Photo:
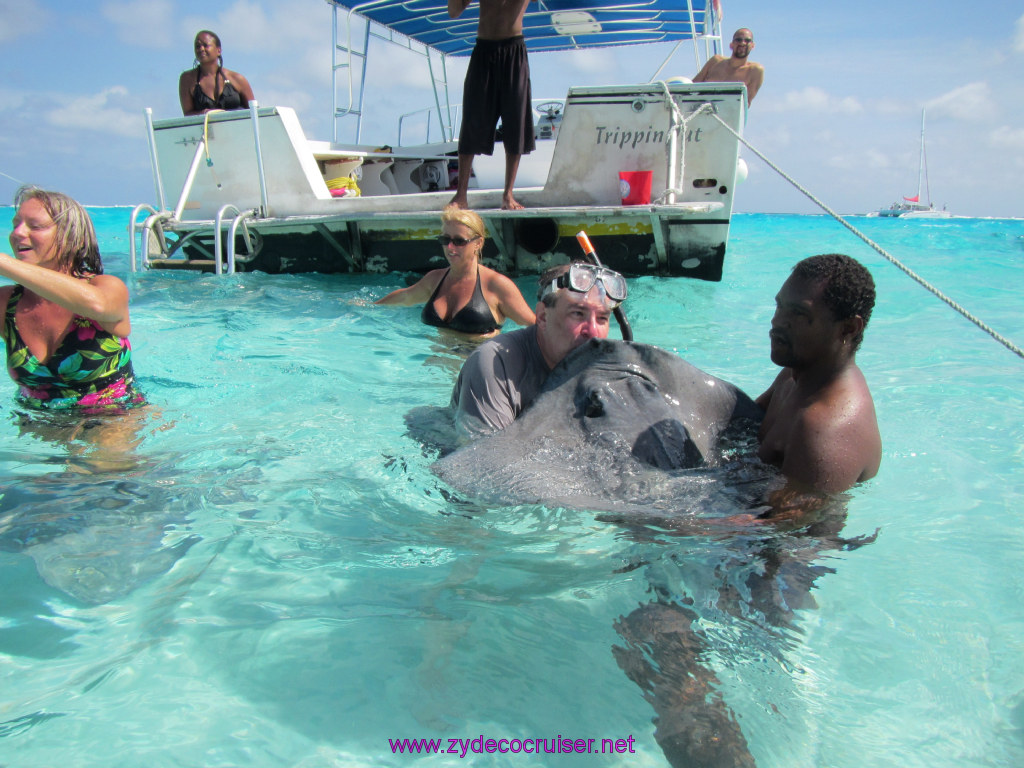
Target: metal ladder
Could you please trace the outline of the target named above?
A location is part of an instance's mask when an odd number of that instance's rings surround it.
[[[258,175],[261,193],[261,208],[242,210],[232,204],[226,204],[219,209],[210,229],[200,228],[170,246],[164,231],[164,225],[180,221],[192,188],[206,145],[205,137],[199,141],[174,211],[167,208],[158,161],[151,109],[145,110],[150,151],[160,211],[147,204],[136,205],[132,212],[129,224],[129,254],[131,271],[136,272],[139,268],[137,254],[137,235],[141,234],[144,255],[142,267],[149,268],[151,261],[152,245],[155,237],[161,254],[166,258],[190,241],[196,246],[198,238],[213,232],[215,252],[211,255],[215,273],[220,276],[227,269],[228,275],[235,272],[236,262],[252,260],[256,254],[256,230],[250,232],[247,222],[265,216],[268,209],[268,199],[259,128],[258,103],[254,100],[249,103],[250,118],[252,122]],[[224,215],[230,210],[236,214],[230,224],[226,255],[223,240]],[[243,229],[243,236],[247,252],[245,256],[238,255],[235,248],[237,231],[240,224]],[[139,230],[138,218],[142,212],[149,213]]]

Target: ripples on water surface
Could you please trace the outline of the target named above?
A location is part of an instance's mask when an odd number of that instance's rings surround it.
[[[404,434],[403,415],[413,406],[446,403],[461,355],[418,320],[417,311],[368,305],[399,282],[391,277],[142,274],[131,279],[136,372],[159,414],[149,419],[131,465],[85,474],[63,446],[23,432],[9,405],[0,429],[0,762],[25,766],[74,765],[467,765],[664,765],[651,720],[659,710],[666,732],[691,673],[681,626],[696,629],[702,659],[760,766],[1009,766],[1024,763],[1024,599],[1021,466],[1024,455],[1023,364],[832,221],[816,216],[736,216],[722,284],[651,278],[631,280],[628,310],[637,339],[662,346],[757,395],[772,381],[766,333],[776,291],[797,259],[818,252],[850,252],[870,267],[880,295],[859,359],[875,395],[886,450],[880,476],[853,493],[842,510],[807,534],[705,535],[571,510],[530,507],[482,509],[449,493],[427,470],[432,457]],[[856,219],[869,235],[1017,343],[1024,343],[1024,222],[966,220],[901,222]],[[559,755],[392,756],[388,738],[477,738],[635,738],[636,756]],[[108,270],[124,276],[128,209],[95,210]]]

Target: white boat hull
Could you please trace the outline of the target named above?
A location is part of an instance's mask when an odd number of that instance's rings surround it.
[[[177,203],[165,199],[143,225],[144,266],[156,268],[263,270],[269,272],[348,272],[425,271],[446,263],[436,242],[440,211],[450,200],[449,178],[457,165],[454,143],[394,149],[307,141],[292,109],[279,107],[154,122],[152,134],[154,169],[160,197],[172,192]],[[470,189],[470,206],[483,216],[489,232],[484,261],[507,274],[532,273],[580,254],[574,233],[587,230],[604,264],[629,274],[677,275],[720,281],[732,209],[739,143],[732,131],[742,132],[746,95],[740,84],[671,84],[672,109],[663,84],[570,89],[544,185],[516,188],[516,197],[526,208],[518,212],[500,210],[501,189]],[[622,205],[619,171],[651,171],[652,202],[642,205]],[[328,187],[355,175],[362,196],[333,197]],[[673,137],[673,121],[685,120]]]
[[[885,209],[878,211],[875,215],[886,218],[951,218],[952,214],[948,211],[925,207],[919,208],[909,208],[892,207],[894,208]]]

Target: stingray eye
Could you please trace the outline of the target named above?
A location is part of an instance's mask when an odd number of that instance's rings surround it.
[[[598,390],[591,390],[587,395],[584,404],[584,412],[585,416],[591,418],[603,416],[605,411],[603,402]]]

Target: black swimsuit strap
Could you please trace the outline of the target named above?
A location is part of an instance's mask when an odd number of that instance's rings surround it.
[[[219,98],[217,91],[218,76],[224,79],[225,83],[229,82],[224,78],[222,66],[219,65],[214,77],[214,95],[212,100],[215,104]],[[196,76],[196,81],[195,86],[201,90],[200,82],[201,78],[201,70],[199,65],[195,66]]]
[[[450,312],[450,316],[447,321],[442,318],[436,313],[436,309],[433,310],[436,316],[443,322],[449,322],[455,318],[461,312],[472,305],[477,293],[483,296],[481,287],[480,266],[478,263],[476,274],[476,284],[474,291],[466,305],[455,312]],[[433,307],[433,302],[439,294],[445,280],[450,272],[450,266],[445,272],[433,293],[428,303]]]

